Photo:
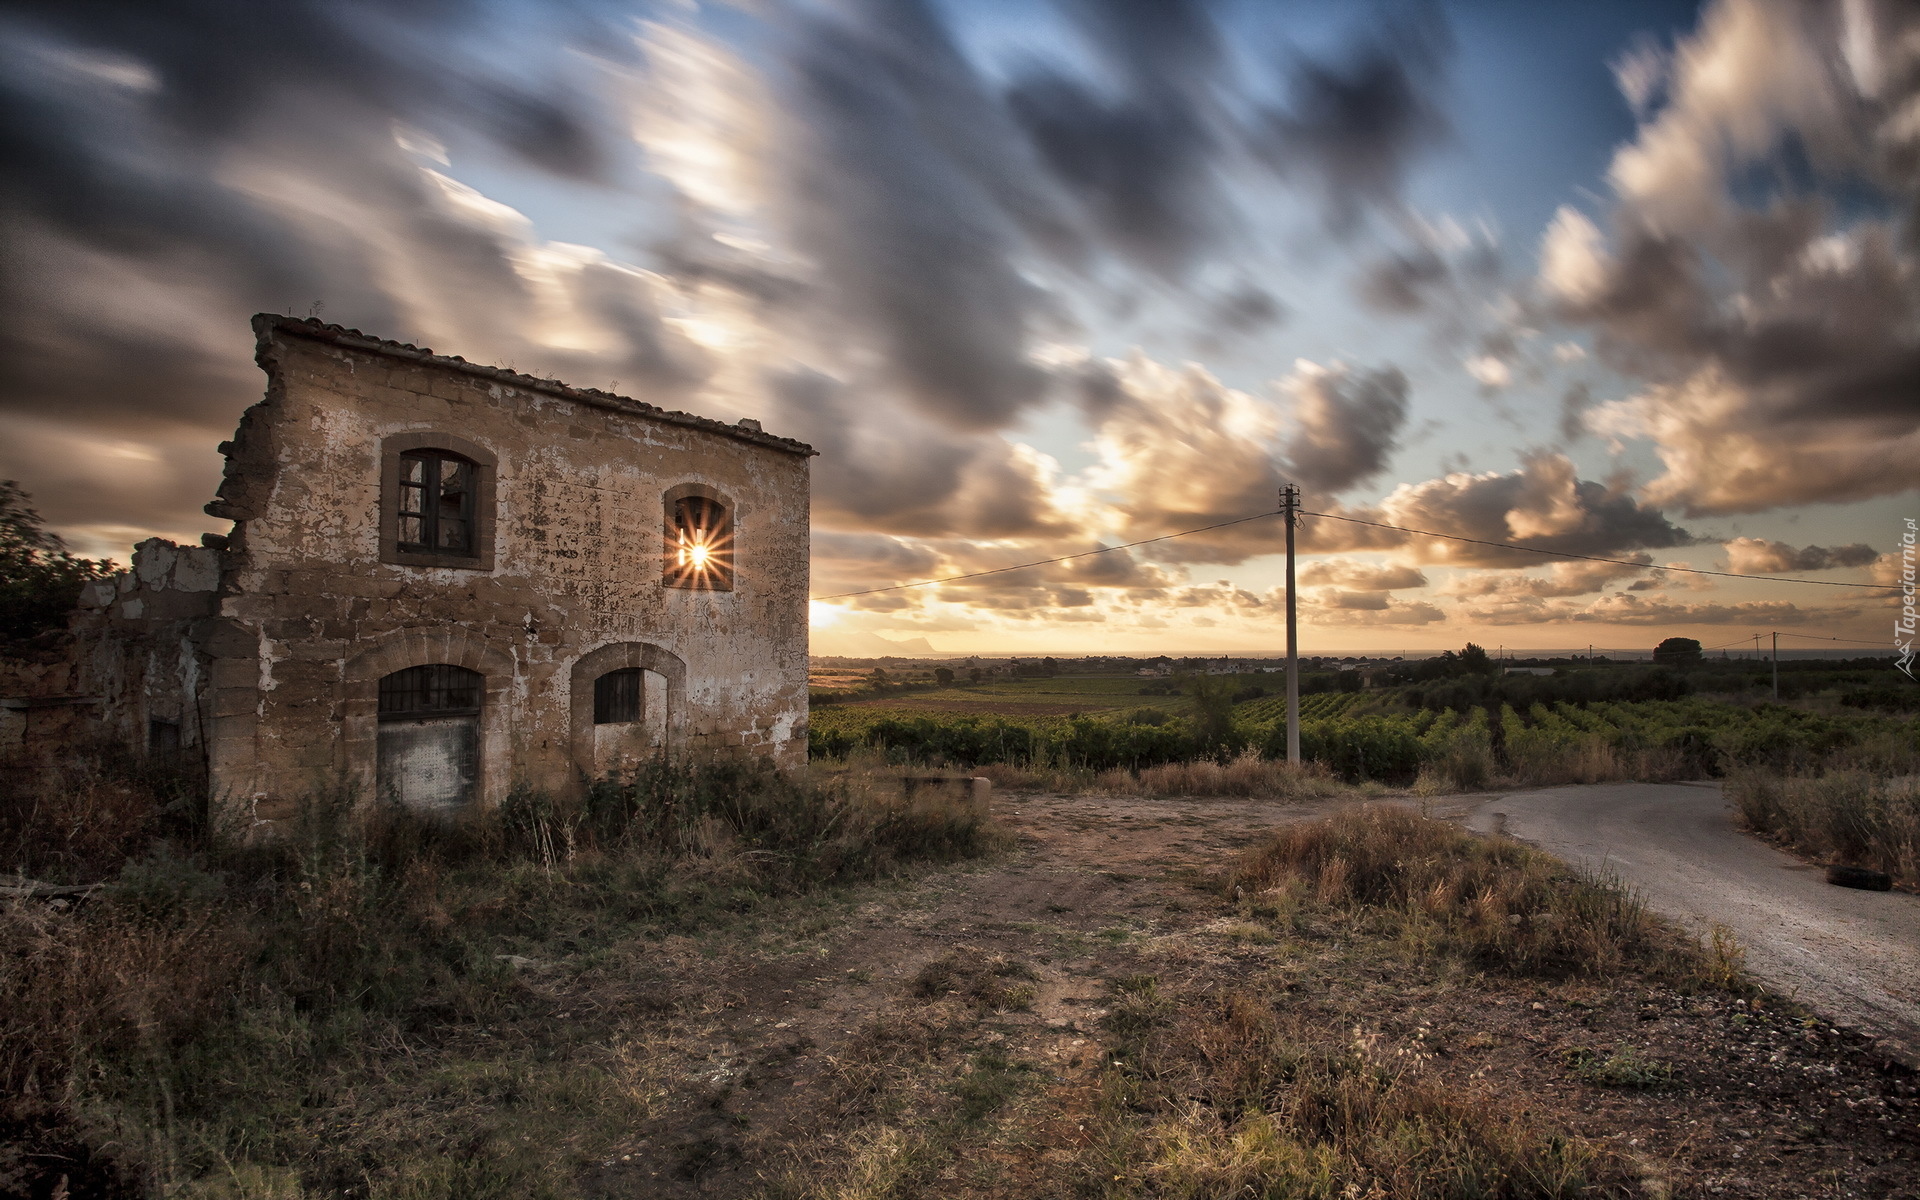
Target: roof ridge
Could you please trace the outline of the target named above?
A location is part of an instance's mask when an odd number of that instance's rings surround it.
[[[804,442],[764,432],[756,421],[746,418],[736,425],[679,410],[671,410],[598,388],[578,387],[558,380],[529,375],[512,369],[472,362],[458,355],[440,355],[428,348],[371,335],[357,329],[319,320],[272,313],[259,313],[253,319],[254,331],[263,344],[268,329],[365,351],[438,366],[619,411],[710,431],[787,452],[814,455],[819,452]]]

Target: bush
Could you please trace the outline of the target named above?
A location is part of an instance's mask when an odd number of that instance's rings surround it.
[[[31,506],[27,494],[13,481],[0,481],[0,640],[30,638],[47,631],[63,629],[85,583],[113,573],[111,561],[76,558],[67,551],[61,537],[44,529],[40,516]]]

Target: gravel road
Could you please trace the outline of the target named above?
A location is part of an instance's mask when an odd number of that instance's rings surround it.
[[[1920,1067],[1920,896],[1839,888],[1825,883],[1824,872],[1739,831],[1717,784],[1596,784],[1460,799],[1456,808],[1471,829],[1506,833],[1564,858],[1615,874],[1638,891],[1653,908],[1704,935],[1715,922],[1727,926],[1746,949],[1748,970],[1767,986],[1880,1040],[1892,1056]]]

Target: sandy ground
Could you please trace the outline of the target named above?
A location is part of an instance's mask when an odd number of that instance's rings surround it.
[[[1823,871],[1739,831],[1717,784],[1595,784],[1454,800],[1472,829],[1509,834],[1566,859],[1615,874],[1639,892],[1654,909],[1705,935],[1716,922],[1730,929],[1746,951],[1748,970],[1766,986],[1881,1041],[1890,1054],[1920,1068],[1920,896],[1839,888],[1826,883]]]

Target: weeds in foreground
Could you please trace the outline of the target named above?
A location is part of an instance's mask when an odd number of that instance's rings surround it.
[[[1920,774],[1892,775],[1862,767],[1809,776],[1780,776],[1757,770],[1737,770],[1729,776],[1725,789],[1750,829],[1782,840],[1800,852],[1819,860],[1886,871],[1903,887],[1920,889]]]
[[[1634,969],[1699,972],[1693,955],[1676,955],[1676,943],[1637,899],[1620,888],[1572,870],[1551,858],[1506,839],[1477,837],[1453,825],[1394,806],[1360,806],[1320,821],[1287,827],[1240,864],[1228,883],[1261,910],[1286,918],[1308,907],[1375,913],[1396,925],[1402,937],[1419,946],[1451,951],[1480,966],[1548,978],[1582,975],[1607,976]]]
[[[1036,993],[1033,970],[1028,964],[1001,954],[982,954],[960,949],[930,961],[917,974],[910,990],[920,999],[935,1000],[945,997],[958,997],[982,1014],[1030,1007]]]
[[[1095,1142],[1080,1155],[1083,1195],[1201,1199],[1228,1196],[1326,1198],[1386,1196],[1447,1200],[1488,1197],[1584,1197],[1622,1193],[1629,1176],[1601,1145],[1544,1127],[1489,1089],[1451,1086],[1427,1070],[1423,1057],[1392,1049],[1361,1029],[1342,1031],[1278,1008],[1272,999],[1250,989],[1169,997],[1151,980],[1133,979],[1116,988],[1107,1028],[1114,1034],[1102,1078]]]
[[[1316,763],[1291,764],[1283,760],[1265,759],[1251,749],[1223,762],[1205,759],[1150,767],[1137,771],[1108,771],[1096,778],[1096,790],[1117,794],[1144,794],[1154,796],[1227,796],[1303,800],[1354,794],[1356,789],[1338,780],[1326,766]]]
[[[194,772],[136,760],[119,753],[105,752],[47,766],[7,764],[0,771],[0,873],[16,873],[50,883],[87,883],[112,876],[129,859],[143,856],[156,839],[200,834],[200,780]]]
[[[751,768],[721,765],[696,769],[658,767],[598,784],[574,801],[521,793],[499,809],[450,822],[316,794],[281,838],[244,844],[205,836],[133,847],[156,826],[130,818],[113,887],[69,911],[19,899],[0,909],[0,1192],[222,1195],[547,1195],[632,1123],[644,1101],[602,1049],[564,1044],[574,1027],[505,1042],[462,1032],[516,1025],[544,1005],[503,952],[589,951],[641,935],[723,922],[773,896],[887,875],[913,862],[977,853],[987,842],[979,816],[936,804],[882,807]],[[77,851],[67,821],[76,804],[52,801],[7,830],[23,868],[102,871],[108,850]],[[479,1048],[449,1051],[463,1036]]]
[[[1560,1053],[1573,1078],[1599,1086],[1631,1089],[1650,1090],[1666,1087],[1673,1082],[1674,1074],[1672,1064],[1649,1058],[1631,1047],[1623,1047],[1606,1054],[1584,1047],[1574,1047]]]
[[[1395,1196],[1434,1200],[1635,1195],[1639,1169],[1609,1146],[1551,1127],[1487,1082],[1443,1078],[1424,1043],[1392,1044],[1363,1026],[1347,1028],[1287,989],[1251,980],[1225,989],[1167,987],[1150,974],[1115,979],[1104,1027],[1110,1038],[1092,1144],[1079,1155],[1082,1194],[1113,1198],[1312,1197]],[[1355,936],[1499,972],[1544,979],[1670,972],[1700,984],[1707,968],[1629,895],[1510,841],[1481,838],[1399,807],[1370,806],[1284,829],[1238,865],[1225,882],[1243,917],[1312,932],[1325,919],[1342,920]],[[1568,1060],[1568,1069],[1587,1082],[1616,1087],[1662,1087],[1672,1076],[1668,1067],[1623,1050]],[[1718,960],[1724,967],[1738,951],[1726,943]]]

